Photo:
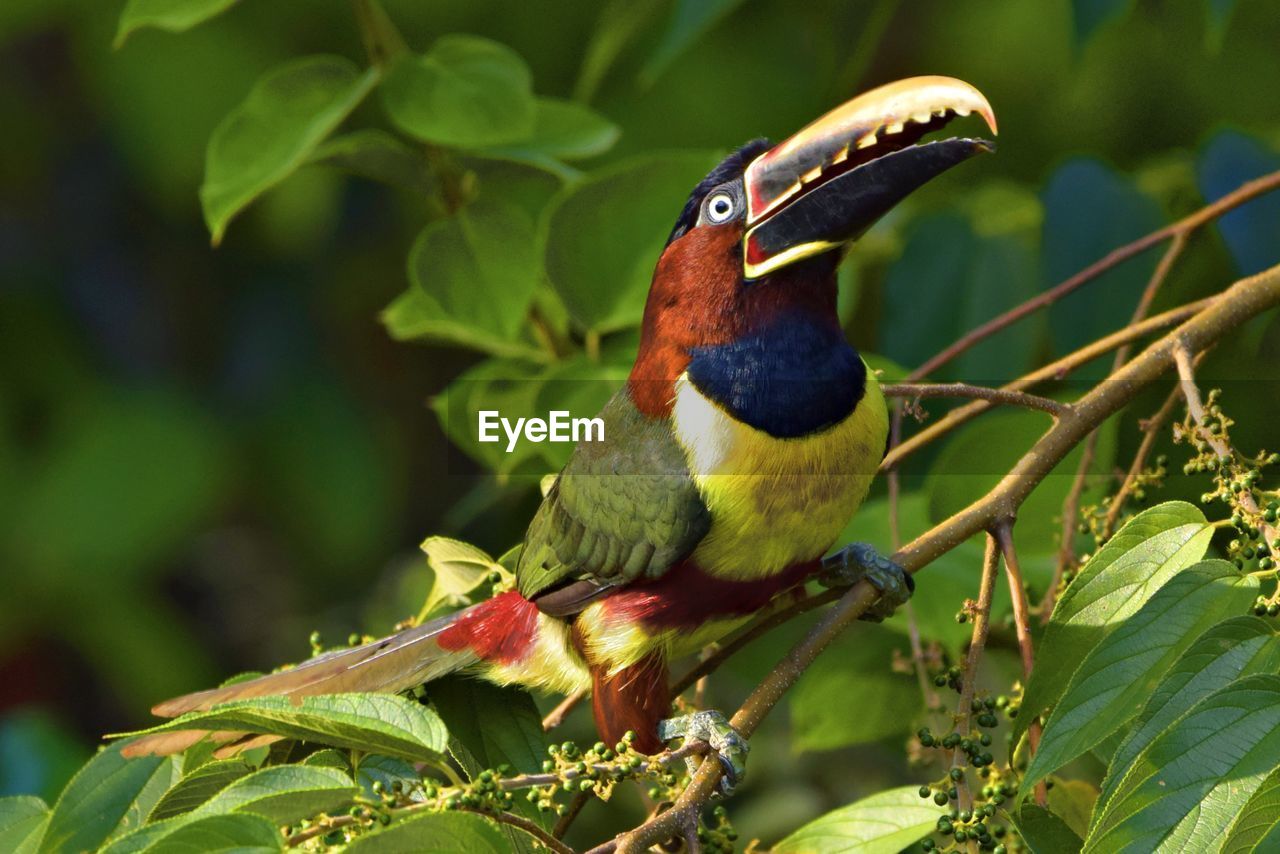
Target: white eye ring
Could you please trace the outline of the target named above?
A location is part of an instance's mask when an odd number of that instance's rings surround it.
[[[715,194],[709,198],[706,207],[706,214],[708,221],[714,224],[721,224],[732,218],[735,213],[735,202],[732,194],[721,192]]]

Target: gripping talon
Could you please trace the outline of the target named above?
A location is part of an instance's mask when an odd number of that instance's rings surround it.
[[[746,739],[732,727],[722,713],[713,709],[659,721],[657,733],[660,740],[669,741],[678,738],[700,740],[706,742],[724,770],[720,783],[720,791],[726,796],[730,795],[745,774],[745,767],[749,745]],[[691,773],[696,770],[697,763],[691,757],[686,759]]]
[[[850,586],[862,580],[868,581],[881,595],[876,602],[860,617],[864,620],[879,622],[892,615],[895,609],[909,600],[914,589],[914,582],[910,575],[899,565],[881,554],[868,543],[853,543],[823,560],[820,582],[829,587]]]

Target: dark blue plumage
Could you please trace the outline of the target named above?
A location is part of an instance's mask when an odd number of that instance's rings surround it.
[[[855,349],[846,341],[840,329],[803,311],[777,316],[757,333],[729,343],[694,349],[687,371],[694,386],[735,418],[778,438],[792,438],[808,435],[839,423],[853,411],[865,392],[866,368]]]

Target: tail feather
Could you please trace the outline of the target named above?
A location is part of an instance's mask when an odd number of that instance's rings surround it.
[[[401,692],[473,664],[480,658],[469,646],[446,649],[437,642],[438,636],[478,605],[367,644],[318,656],[289,669],[218,688],[196,692],[162,702],[152,708],[152,713],[160,717],[174,717],[193,711],[202,711],[228,701],[267,696],[287,696],[296,697],[353,692]],[[206,736],[223,745],[219,751],[236,752],[262,742],[256,737],[240,744],[246,733],[181,730],[144,736],[130,743],[123,752],[130,756],[165,755],[182,751]]]

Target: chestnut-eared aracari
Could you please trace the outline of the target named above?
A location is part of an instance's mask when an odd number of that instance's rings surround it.
[[[447,673],[463,670],[500,683],[563,692],[590,690],[599,735],[609,745],[633,730],[637,748],[652,753],[676,736],[704,738],[717,750],[732,779],[740,772],[746,746],[717,714],[707,713],[669,720],[668,663],[718,640],[824,571],[846,582],[865,576],[882,591],[882,614],[909,594],[909,577],[864,546],[822,560],[865,496],[887,443],[888,413],[877,381],[844,336],[836,311],[836,269],[843,251],[904,197],[940,173],[993,146],[982,139],[921,140],[956,116],[978,113],[994,134],[995,118],[985,98],[969,84],[936,75],[893,82],[844,103],[777,146],[755,140],[725,158],[689,195],[658,261],[645,308],[639,351],[627,383],[603,408],[604,439],[580,444],[548,492],[527,531],[516,569],[517,589],[378,641],[322,655],[288,670],[160,703],[153,711],[164,718],[246,697],[407,690]],[[148,735],[125,748],[133,755],[181,750],[204,736],[198,731]],[[229,753],[245,743],[243,733],[215,733]]]

